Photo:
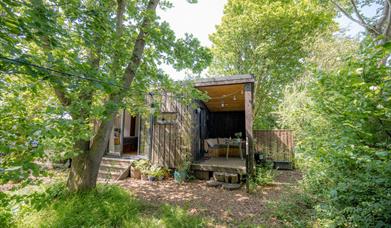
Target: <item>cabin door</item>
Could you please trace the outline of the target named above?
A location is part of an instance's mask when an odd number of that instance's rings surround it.
[[[139,154],[139,145],[140,125],[140,117],[138,116],[132,116],[128,113],[125,110],[124,120],[123,145],[123,156],[134,156]]]
[[[108,148],[108,154],[113,156],[120,157],[125,157],[134,156],[139,154],[139,140],[140,130],[141,124],[139,116],[133,116],[129,114],[126,110],[121,110],[114,120],[114,125],[112,130]]]

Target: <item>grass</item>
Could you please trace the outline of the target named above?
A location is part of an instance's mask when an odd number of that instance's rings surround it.
[[[58,184],[52,186],[42,193],[32,194],[27,201],[26,205],[22,206],[15,221],[18,221],[15,227],[204,227],[205,221],[198,217],[188,215],[186,211],[180,208],[167,205],[156,206],[142,202],[120,187],[112,185],[98,185],[97,189],[88,192],[80,193],[72,193],[68,192],[63,184]]]
[[[290,188],[292,189],[287,189],[285,194],[283,194],[281,198],[275,201],[271,201],[267,204],[267,208],[266,213],[262,215],[265,220],[269,220],[274,219],[274,224],[276,222],[284,227],[317,227],[316,214],[315,215],[316,210],[314,208],[317,203],[317,199],[313,196],[307,193],[300,189]]]

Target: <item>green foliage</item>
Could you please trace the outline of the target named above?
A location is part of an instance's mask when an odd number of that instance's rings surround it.
[[[17,219],[18,223],[16,225],[20,227],[123,227],[202,227],[205,223],[202,219],[188,215],[186,210],[176,207],[166,205],[158,206],[149,205],[138,200],[122,188],[112,185],[98,185],[97,189],[88,192],[72,193],[68,192],[64,184],[57,184],[40,193],[36,193],[29,196],[21,210]]]
[[[316,215],[316,211],[314,208],[319,202],[316,196],[300,191],[293,189],[287,189],[285,190],[290,193],[285,194],[282,198],[275,201],[270,201],[267,205],[267,212],[262,216],[266,219],[271,217],[275,218],[285,226],[288,227],[317,227]]]
[[[41,226],[50,227],[78,227],[83,226],[87,227],[98,226],[120,226],[126,220],[135,218],[141,206],[139,203],[126,192],[120,188],[115,186],[101,186],[91,192],[77,193],[78,194],[67,193],[65,185],[50,187],[46,192],[32,196],[32,201],[31,208],[27,208],[22,211],[23,215],[18,226],[25,227]]]
[[[269,165],[261,166],[259,165],[256,167],[255,174],[251,182],[251,184],[258,186],[263,186],[272,184],[274,180],[275,176],[275,170],[273,170],[273,165],[272,163]]]
[[[303,70],[303,60],[308,54],[308,48],[316,34],[329,28],[333,24],[332,20],[333,12],[314,1],[290,1],[250,0],[230,0],[225,7],[224,15],[221,24],[217,26],[217,31],[209,37],[213,43],[212,52],[214,56],[210,72],[221,75],[246,74],[252,74],[256,77],[255,96],[255,128],[272,128],[276,126],[274,113],[281,97],[281,92],[285,85],[291,82],[300,75]]]
[[[0,149],[1,153],[0,166],[3,170],[0,176],[0,184],[12,180],[26,180],[31,173],[33,176],[46,173],[36,161],[41,159],[54,158],[60,159],[72,155],[72,150],[68,146],[74,137],[69,131],[75,123],[71,122],[63,116],[64,112],[50,92],[43,90],[45,86],[44,82],[12,77],[9,75],[5,75],[0,80]],[[52,151],[59,151],[54,157]],[[33,146],[36,141],[37,145]]]
[[[151,166],[149,161],[145,159],[138,159],[140,160],[133,161],[132,164],[133,167],[141,171],[141,172],[145,174],[148,173],[149,170]]]
[[[150,169],[148,171],[148,175],[151,176],[158,178],[161,177],[161,178],[165,176],[165,170],[161,167],[153,165],[152,165]]]
[[[391,194],[391,137],[390,133],[391,125],[391,102],[389,98],[391,93],[390,67],[382,63],[390,54],[390,49],[386,46],[377,46],[368,41],[363,41],[360,51],[342,59],[341,64],[332,69],[325,70],[321,68],[310,70],[308,75],[286,90],[285,100],[280,107],[280,115],[282,124],[295,130],[297,143],[296,153],[305,171],[305,178],[306,190],[326,200],[316,206],[317,214],[321,224],[325,226],[372,227],[376,226],[381,227],[391,224],[390,210]]]
[[[13,217],[11,209],[10,201],[11,201],[10,197],[6,194],[2,192],[0,192],[0,227],[11,227],[11,226],[14,221],[13,222]]]

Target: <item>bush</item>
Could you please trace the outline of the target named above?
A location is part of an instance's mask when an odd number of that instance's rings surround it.
[[[263,186],[272,184],[274,180],[275,176],[275,171],[273,168],[273,164],[271,163],[272,164],[261,165],[257,165],[255,171],[255,175],[250,181],[250,188],[255,190],[256,186]]]
[[[0,227],[10,227],[13,222],[12,211],[11,213],[10,202],[11,200],[9,196],[6,194],[2,192],[0,192]]]
[[[284,126],[294,130],[296,138],[296,157],[303,162],[304,174],[305,191],[324,200],[314,206],[319,223],[323,226],[346,227],[388,227],[391,223],[391,139],[390,135],[391,123],[390,119],[391,113],[389,96],[391,92],[391,68],[387,65],[378,64],[386,57],[390,55],[390,45],[378,46],[369,42],[363,42],[361,51],[342,64],[335,70],[322,70],[318,69],[310,72],[311,77],[286,90],[286,96],[280,110],[281,122]]]
[[[267,204],[267,212],[263,215],[265,219],[276,218],[279,222],[284,224],[284,226],[293,227],[313,227],[315,220],[315,215],[316,211],[314,208],[318,201],[314,196],[302,191],[296,191],[290,188],[291,192],[287,194],[282,198],[277,201],[272,201]]]

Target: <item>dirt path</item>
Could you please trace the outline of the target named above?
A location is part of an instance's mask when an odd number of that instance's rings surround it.
[[[214,222],[233,225],[243,223],[260,224],[266,222],[259,216],[265,209],[266,202],[279,198],[283,192],[290,188],[288,186],[295,186],[301,178],[299,171],[277,171],[277,175],[273,185],[260,188],[257,193],[249,194],[245,192],[245,188],[233,191],[229,191],[218,188],[207,187],[205,181],[196,180],[191,182],[180,185],[176,184],[173,180],[167,180],[159,182],[151,182],[132,179],[128,179],[119,182],[120,185],[129,190],[138,197],[151,203],[156,204],[167,203],[173,205],[177,205],[187,208],[190,213],[208,217],[214,221]]]

